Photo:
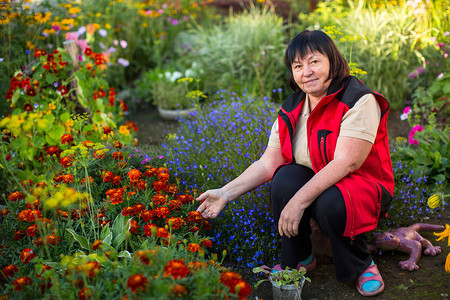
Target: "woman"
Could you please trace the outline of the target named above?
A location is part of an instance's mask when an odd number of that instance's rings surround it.
[[[310,219],[314,219],[320,228],[330,239],[337,280],[343,282],[357,279],[357,289],[362,295],[371,296],[381,293],[384,288],[384,282],[368,250],[363,234],[376,228],[378,220],[384,213],[392,197],[394,184],[387,132],[387,120],[389,105],[383,96],[370,90],[365,84],[349,74],[349,66],[331,39],[322,31],[303,31],[291,40],[285,52],[285,62],[290,74],[290,84],[294,92],[285,100],[274,123],[268,145],[263,155],[234,180],[219,189],[208,190],[196,199],[202,202],[198,209],[205,218],[215,218],[226,204],[271,179],[271,200],[273,213],[281,239],[281,265],[274,266],[275,270],[304,267],[309,271],[315,267],[316,261],[312,255],[310,236],[311,232]]]

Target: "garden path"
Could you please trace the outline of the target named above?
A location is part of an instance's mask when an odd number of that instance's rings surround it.
[[[421,232],[422,236],[428,239],[435,245],[442,246],[442,253],[434,257],[422,256],[418,264],[421,268],[415,273],[399,269],[398,262],[409,258],[406,253],[391,251],[385,251],[380,255],[374,255],[374,259],[385,281],[385,291],[375,299],[450,299],[450,274],[446,273],[444,269],[446,257],[450,250],[446,241],[436,242],[432,232]],[[359,295],[355,287],[355,282],[345,283],[340,283],[335,280],[334,267],[331,258],[326,256],[318,256],[318,267],[307,276],[311,278],[311,283],[306,282],[302,295],[302,300],[315,299],[340,299],[366,299]],[[138,139],[142,145],[160,144],[166,134],[175,132],[178,125],[176,121],[167,121],[160,118],[155,107],[147,107],[132,114],[132,118],[136,123],[139,129]],[[388,132],[393,142],[397,136],[407,137],[410,128],[405,121],[401,121],[399,117],[402,112],[394,109],[390,114],[388,122]],[[265,282],[253,291],[249,299],[257,299],[272,300],[272,289],[269,282]],[[252,274],[250,267],[237,270],[252,286],[263,277]],[[428,223],[444,225],[450,223],[450,210],[446,209],[440,218],[435,217],[427,221]]]

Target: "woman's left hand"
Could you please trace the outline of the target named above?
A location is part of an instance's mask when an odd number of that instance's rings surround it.
[[[302,218],[305,210],[301,208],[293,198],[288,203],[284,208],[281,213],[278,225],[279,234],[282,236],[284,235],[290,238],[298,235],[298,229],[300,221]]]

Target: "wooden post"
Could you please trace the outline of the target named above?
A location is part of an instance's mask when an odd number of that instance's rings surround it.
[[[68,88],[71,91],[69,95],[70,99],[77,105],[75,110],[77,114],[87,113],[91,119],[91,113],[89,107],[83,107],[78,100],[78,84],[76,78],[69,83]],[[78,48],[74,40],[67,40],[63,42],[64,48],[71,57],[73,66],[75,71],[79,70]]]

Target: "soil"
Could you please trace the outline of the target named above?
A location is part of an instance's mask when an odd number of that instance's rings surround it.
[[[413,271],[402,270],[398,265],[399,261],[408,259],[408,254],[396,251],[384,251],[380,254],[374,254],[373,258],[383,277],[385,284],[385,292],[374,298],[381,299],[450,299],[450,274],[445,272],[444,267],[447,255],[450,255],[450,242],[444,241],[437,241],[432,232],[424,232],[419,233],[434,245],[441,247],[442,253],[435,256],[422,256],[418,262],[419,270]],[[311,281],[305,283],[302,292],[302,300],[315,299],[365,299],[356,291],[355,282],[343,283],[337,282],[335,278],[334,267],[331,257],[322,254],[316,256],[318,263],[316,268],[307,274]],[[160,144],[165,136],[170,132],[175,132],[179,123],[175,121],[167,121],[160,118],[155,107],[148,107],[133,114],[132,118],[136,123],[139,129],[139,140],[141,145]],[[265,278],[260,275],[253,275],[250,268],[237,270],[252,287],[252,295],[247,299],[260,299],[269,300],[273,299],[271,283],[267,282],[262,283],[257,289],[253,288],[257,281]],[[402,112],[398,111],[391,111],[388,121],[388,134],[393,142],[397,136],[408,137],[409,127],[405,121],[401,121],[399,117]],[[442,212],[442,217],[433,217],[426,223],[443,225],[450,224],[450,210],[448,209]]]

